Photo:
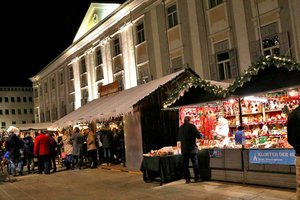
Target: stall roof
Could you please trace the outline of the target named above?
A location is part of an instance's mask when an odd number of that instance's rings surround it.
[[[300,63],[286,58],[266,56],[261,58],[260,60],[249,67],[248,70],[238,77],[233,84],[229,86],[228,90],[230,95],[235,96],[243,96],[272,91],[275,90],[300,86]]]
[[[103,120],[108,119],[111,117],[116,117],[128,113],[132,111],[134,105],[139,101],[143,99],[162,86],[181,75],[185,74],[191,76],[191,69],[186,69],[180,71],[152,81],[148,83],[141,85],[107,96],[97,99],[92,101],[72,112],[52,124],[51,128],[54,129],[60,127],[64,127],[70,125],[74,125],[75,123],[89,121],[96,119]]]
[[[15,125],[18,129],[19,127],[19,130],[23,131],[32,129],[33,130],[40,130],[49,129],[51,127],[52,123],[33,123],[31,124],[19,124]]]
[[[167,101],[165,102],[164,103],[164,108],[165,110],[172,109],[177,109],[182,106],[189,105],[193,105],[202,103],[209,102],[225,98],[227,95],[227,89],[230,84],[230,83],[225,82],[221,82],[209,80],[203,80],[199,78],[191,78],[191,79],[182,84],[182,86],[180,87],[169,96]]]

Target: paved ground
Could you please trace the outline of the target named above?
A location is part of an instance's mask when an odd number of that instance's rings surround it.
[[[142,175],[98,168],[99,169],[90,169],[67,171],[62,171],[55,174],[47,175],[40,175],[36,174],[17,177],[17,181],[13,183],[5,182],[0,182],[0,200],[78,200],[118,200],[133,200],[137,199],[150,200],[178,200],[183,199],[187,200],[198,199],[216,200],[231,199],[272,200],[295,199],[295,191],[283,189],[244,185],[238,184],[211,181],[198,183],[185,184],[184,179],[161,186],[157,183],[144,183],[142,180]]]

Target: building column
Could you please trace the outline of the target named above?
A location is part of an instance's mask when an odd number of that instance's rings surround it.
[[[134,43],[133,38],[132,28],[132,24],[129,24],[125,25],[121,30],[121,36],[122,48],[123,60],[125,81],[124,88],[128,89],[132,87],[137,86],[137,75],[136,68],[137,70],[135,59]]]
[[[80,59],[76,58],[73,63],[72,65],[74,74],[74,81],[75,97],[75,110],[79,108],[80,106],[81,108],[81,95],[80,78],[79,64],[79,60]]]
[[[109,83],[113,82],[112,62],[111,49],[110,44],[110,40],[109,38],[105,38],[102,42],[101,40],[101,50],[103,62],[103,66],[104,78],[103,84],[105,85]]]
[[[55,84],[56,98],[56,103],[57,111],[56,115],[57,113],[57,117],[56,121],[57,120],[60,118],[61,114],[60,98],[59,90],[60,82],[59,84],[60,80],[59,82],[60,77],[59,74],[60,72],[59,71],[55,73],[55,77],[56,83],[55,82],[56,86]]]
[[[246,24],[245,10],[244,5],[244,1],[234,1],[232,0],[233,22],[234,20],[236,41],[238,52],[237,50],[239,62],[239,67],[240,73],[249,68],[247,67],[251,65],[250,50],[250,49],[248,41],[249,41],[248,36]]]
[[[292,27],[294,44],[295,53],[295,57],[299,62],[300,58],[300,25],[299,27],[300,21],[300,4],[299,0],[292,0],[288,2],[290,11]]]
[[[92,49],[89,49],[86,53],[85,55],[87,68],[87,76],[88,88],[89,98],[88,96],[88,101],[92,101],[94,98],[94,93],[93,86],[95,81],[94,80],[94,66],[93,57],[93,53]]]
[[[190,34],[192,48],[192,52],[193,68],[194,68],[196,73],[200,75],[201,78],[205,77],[204,76],[203,66],[204,66],[202,59],[201,49],[200,42],[198,24],[197,15],[196,4],[195,0],[190,0],[188,1],[187,2],[188,10],[189,10],[188,14],[190,26]]]

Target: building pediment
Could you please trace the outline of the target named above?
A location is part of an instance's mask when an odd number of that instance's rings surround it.
[[[112,3],[91,3],[91,4],[83,20],[75,37],[73,41],[74,42],[76,41],[87,32],[97,24],[105,18],[121,5],[122,4]]]

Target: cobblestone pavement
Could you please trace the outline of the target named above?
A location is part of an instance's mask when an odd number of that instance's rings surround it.
[[[212,181],[196,183],[186,184],[184,180],[175,181],[161,186],[157,182],[149,183],[144,183],[142,179],[142,174],[136,173],[121,172],[116,170],[99,169],[91,169],[64,171],[49,175],[40,174],[27,175],[20,177],[15,177],[16,181],[12,183],[0,181],[0,200],[82,200],[114,200],[118,199],[123,200],[133,200],[137,199],[150,200],[178,200],[182,199],[187,200],[197,199],[218,200],[229,199],[274,200],[295,199],[295,190],[291,190],[257,186],[253,186],[238,184]]]

